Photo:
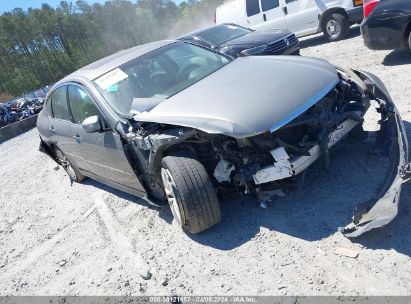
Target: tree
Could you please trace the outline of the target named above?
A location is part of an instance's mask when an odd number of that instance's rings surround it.
[[[17,8],[0,16],[0,93],[5,92],[15,96],[55,82],[77,69],[96,60],[111,54],[137,45],[178,35],[188,31],[211,23],[216,8],[223,0],[189,0],[177,6],[173,0],[139,0],[135,2],[124,0],[116,0],[106,1],[104,5],[98,4],[89,5],[85,0],[79,0],[74,3],[69,1],[61,1],[59,6],[55,9],[44,3],[41,8],[24,10]]]

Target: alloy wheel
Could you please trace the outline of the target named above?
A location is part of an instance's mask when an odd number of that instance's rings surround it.
[[[165,193],[171,210],[174,217],[181,226],[182,224],[182,218],[175,193],[176,189],[175,183],[170,171],[169,170],[165,168],[161,168],[161,176],[164,188]]]
[[[56,149],[56,154],[61,164],[69,176],[73,181],[75,181],[77,180],[77,176],[69,161],[68,161],[66,157],[60,150]]]

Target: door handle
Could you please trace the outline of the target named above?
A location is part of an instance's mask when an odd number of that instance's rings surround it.
[[[286,16],[288,14],[288,10],[287,7],[283,7],[283,11]]]
[[[267,19],[266,14],[263,14],[264,23],[265,21],[266,23]]]
[[[76,135],[72,137],[76,140],[76,141],[80,143],[81,141],[82,143],[82,138],[78,135]]]

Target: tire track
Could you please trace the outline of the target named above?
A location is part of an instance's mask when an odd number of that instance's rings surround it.
[[[116,220],[112,212],[105,202],[103,192],[95,193],[95,205],[102,221],[107,229],[111,240],[118,254],[124,262],[128,268],[133,270],[139,274],[144,280],[149,280],[152,276],[148,265],[143,259],[140,253],[135,251],[132,244],[130,240],[123,231],[122,227]]]

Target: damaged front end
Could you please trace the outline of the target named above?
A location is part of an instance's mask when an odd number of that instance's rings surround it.
[[[161,197],[161,183],[158,177],[161,158],[173,149],[191,149],[204,166],[214,182],[217,189],[236,189],[239,193],[255,195],[263,208],[275,196],[280,196],[284,194],[283,190],[301,184],[306,171],[315,161],[320,160],[323,168],[327,169],[330,163],[329,152],[332,147],[348,136],[352,136],[357,139],[365,139],[367,134],[362,127],[365,114],[370,107],[371,102],[378,102],[381,128],[378,134],[377,139],[382,151],[391,156],[392,168],[384,186],[375,198],[357,208],[352,223],[343,229],[342,233],[348,237],[356,237],[372,229],[386,225],[394,219],[398,211],[398,205],[402,184],[410,178],[410,166],[408,162],[408,144],[405,130],[402,120],[385,87],[377,77],[368,73],[342,69],[338,69],[338,81],[307,109],[291,118],[285,116],[283,126],[277,123],[267,131],[250,136],[220,134],[187,126],[183,127],[177,125],[145,122],[139,122],[130,136],[129,148],[136,151],[130,155],[137,155],[138,161],[132,162],[141,166],[137,171],[141,173],[140,177],[148,188],[152,189],[156,197]]]

